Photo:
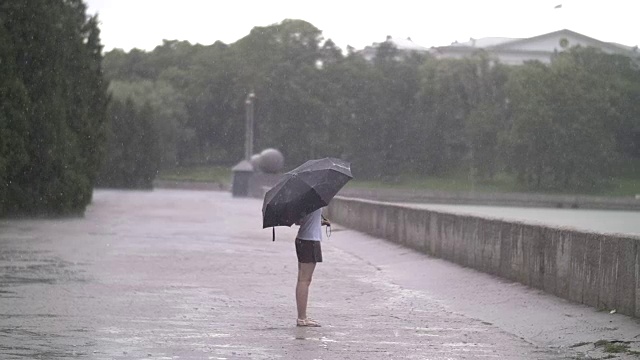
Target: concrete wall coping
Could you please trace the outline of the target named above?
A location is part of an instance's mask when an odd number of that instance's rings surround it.
[[[585,195],[522,193],[451,192],[420,189],[392,189],[384,188],[378,189],[348,187],[340,191],[340,195],[348,197],[372,199],[389,202],[409,202],[432,203],[464,204],[473,205],[494,205],[532,207],[568,208],[631,210],[640,211],[640,196],[613,197]]]
[[[407,208],[416,210],[425,211],[432,213],[446,215],[453,215],[468,218],[487,219],[485,220],[495,221],[512,224],[517,224],[529,226],[535,226],[569,231],[579,233],[597,235],[609,235],[623,237],[633,239],[640,241],[640,235],[617,233],[609,233],[603,234],[599,232],[577,229],[570,226],[556,226],[534,221],[528,221],[505,219],[497,216],[472,214],[461,212],[450,212],[442,210],[429,209],[417,204],[407,203],[398,203],[358,198],[345,196],[336,196],[335,198],[351,202],[358,202],[401,208]]]

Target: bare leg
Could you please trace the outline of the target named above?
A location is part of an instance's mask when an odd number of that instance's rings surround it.
[[[307,319],[307,308],[309,288],[312,278],[316,263],[298,263],[298,278],[296,288],[296,299],[298,319]]]

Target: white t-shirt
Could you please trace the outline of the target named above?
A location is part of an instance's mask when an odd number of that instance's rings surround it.
[[[322,239],[322,231],[321,224],[322,208],[321,208],[305,216],[300,222],[300,227],[297,236],[298,239],[304,240],[321,241]]]

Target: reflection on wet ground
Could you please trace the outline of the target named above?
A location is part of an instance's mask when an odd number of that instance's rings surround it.
[[[38,240],[20,233],[30,231],[20,227],[10,227],[5,224],[0,240],[0,303],[4,304],[0,317],[0,353],[3,359],[54,359],[73,358],[88,355],[88,349],[78,348],[78,336],[56,331],[56,324],[66,324],[70,319],[51,310],[56,305],[44,292],[54,293],[70,284],[86,281],[83,264],[71,262],[60,257],[51,251],[29,248],[38,244]],[[85,329],[70,329],[72,333],[82,334]],[[83,345],[95,345],[95,342],[87,342]],[[13,237],[12,230],[17,232]]]
[[[0,290],[12,286],[31,284],[53,284],[71,281],[82,281],[81,270],[74,264],[47,253],[21,250],[4,250],[0,255]],[[9,292],[6,290],[1,290],[3,292]]]

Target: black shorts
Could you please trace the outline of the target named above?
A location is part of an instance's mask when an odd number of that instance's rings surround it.
[[[298,262],[303,263],[317,263],[322,262],[322,256],[321,243],[320,241],[306,240],[302,240],[296,238],[295,243]]]

